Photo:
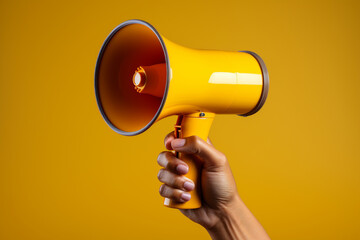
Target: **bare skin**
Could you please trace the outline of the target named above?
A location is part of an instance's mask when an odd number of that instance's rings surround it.
[[[182,161],[174,156],[172,150],[195,155],[199,160],[203,162],[203,169],[201,174],[202,192],[203,203],[201,208],[196,209],[180,210],[184,215],[193,221],[203,226],[214,240],[227,239],[270,239],[264,229],[242,201],[237,191],[236,184],[229,165],[226,156],[215,148],[210,141],[206,142],[196,136],[192,136],[184,139],[175,139],[173,132],[165,136],[165,147],[170,151],[165,151],[159,154],[158,159],[158,164],[163,168],[159,170],[158,177],[159,181],[163,183],[160,188],[160,195],[174,200],[180,202],[186,202],[192,197],[188,192],[194,189],[194,183],[183,175],[188,172],[188,166]]]

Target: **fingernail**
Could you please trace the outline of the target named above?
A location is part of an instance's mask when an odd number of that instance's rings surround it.
[[[188,170],[188,166],[181,164],[179,164],[176,168],[177,172],[181,174],[186,174],[187,173],[189,169]]]
[[[171,146],[176,148],[177,147],[181,147],[185,145],[185,141],[187,140],[183,139],[176,139],[174,140],[173,140],[171,144],[173,145]]]
[[[185,201],[189,201],[191,199],[191,195],[189,193],[185,192],[181,194],[181,200]]]
[[[190,191],[194,189],[195,187],[194,183],[190,182],[191,181],[186,181],[184,184],[184,188],[188,191]]]

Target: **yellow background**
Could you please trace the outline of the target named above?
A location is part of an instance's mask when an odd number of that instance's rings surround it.
[[[192,48],[254,51],[264,59],[270,74],[270,93],[264,108],[253,117],[216,116],[210,135],[215,146],[228,155],[242,198],[273,239],[360,239],[360,156],[359,152],[360,134],[359,88],[360,84],[360,25],[359,4],[355,1],[187,1],[0,1],[0,12],[0,239],[208,239],[206,231],[181,215],[179,211],[163,207],[158,189],[156,156],[163,148],[163,138],[173,127],[175,117],[163,120],[141,135],[134,137],[125,137],[115,133],[104,122],[97,108],[93,86],[93,78],[96,59],[103,41],[112,29],[125,20],[136,18],[148,21],[165,37],[177,43]]]

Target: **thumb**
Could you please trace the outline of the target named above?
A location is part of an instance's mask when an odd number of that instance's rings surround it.
[[[217,171],[221,168],[226,165],[227,160],[225,155],[203,140],[197,136],[186,137],[188,138],[176,139],[172,139],[171,144],[172,149],[178,152],[189,154],[192,154],[197,156],[204,161],[204,168],[209,171]]]

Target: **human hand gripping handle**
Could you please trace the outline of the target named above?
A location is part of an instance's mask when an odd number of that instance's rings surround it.
[[[209,141],[207,142],[196,136],[192,136],[180,139],[175,138],[174,133],[169,133],[165,139],[165,145],[167,149],[190,155],[195,159],[201,163],[203,167],[200,174],[201,182],[202,207],[195,209],[179,209],[182,213],[193,221],[205,227],[213,239],[269,239],[268,235],[260,224],[245,205],[239,196],[233,176],[228,162],[225,155],[216,149]],[[158,174],[158,178],[163,184],[160,188],[160,195],[176,202],[183,203],[188,201],[191,197],[189,191],[193,190],[195,186],[194,182],[184,176],[188,172],[189,168],[185,162],[176,157],[174,153],[170,151],[161,152],[158,158],[159,165],[163,167]]]
[[[180,209],[191,209],[200,208],[202,203],[201,194],[200,174],[201,174],[202,163],[196,159],[196,156],[181,152],[175,152],[175,157],[181,160],[186,164],[187,168],[187,172],[184,177],[186,177],[188,181],[186,182],[189,193],[185,193],[182,197],[186,199],[186,201],[177,201],[173,199],[169,198],[165,198],[164,205],[170,207]],[[209,131],[215,115],[214,113],[206,113],[202,112],[200,113],[196,113],[184,115],[179,115],[175,126],[174,137],[177,138],[185,138],[190,136],[195,135],[205,140],[208,138]],[[191,183],[193,185],[190,187]]]

